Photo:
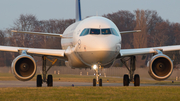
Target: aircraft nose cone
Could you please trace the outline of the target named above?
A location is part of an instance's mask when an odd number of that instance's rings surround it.
[[[78,53],[83,62],[85,62],[85,63],[90,65],[95,64],[99,62],[103,64],[105,64],[111,62],[112,62],[113,58],[116,56],[116,52],[112,51],[89,51],[87,52],[82,52]]]
[[[99,62],[102,64],[104,64],[111,63],[119,53],[119,50],[120,48],[118,40],[116,41],[117,40],[112,40],[111,37],[103,36],[104,37],[99,37],[95,36],[97,37],[92,37],[85,40],[82,40],[81,43],[81,47],[79,49],[78,54],[81,59],[81,61],[82,61],[87,64],[91,65]]]

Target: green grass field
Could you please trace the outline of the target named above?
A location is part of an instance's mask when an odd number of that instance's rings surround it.
[[[169,80],[170,81],[161,81],[161,82],[153,80],[145,79],[141,79],[141,83],[148,83],[159,84],[160,86],[142,87],[90,87],[43,87],[39,88],[35,87],[20,87],[10,88],[12,87],[6,88],[0,88],[0,101],[27,101],[31,100],[44,101],[44,100],[49,101],[79,101],[108,101],[106,100],[119,101],[121,100],[126,101],[133,101],[131,100],[140,101],[170,101],[168,100],[176,101],[180,100],[180,86],[169,86],[172,85],[180,85],[180,81],[175,81],[175,83],[173,83]],[[90,76],[70,75],[66,75],[62,74],[60,75],[53,75],[54,79],[54,81],[75,82],[92,82],[93,77],[95,76]],[[102,76],[103,82],[107,82],[107,78],[108,79],[110,83],[122,83],[122,78],[116,77],[103,77]],[[0,73],[0,81],[7,80],[18,80],[12,75],[14,74],[4,73]],[[36,80],[36,76],[31,80]],[[160,85],[168,85],[166,86],[162,86]]]
[[[42,101],[89,101],[110,101],[108,100],[117,101],[122,101],[120,100],[127,101],[179,101],[180,99],[180,87],[160,86],[157,86],[153,87],[45,87],[39,88],[35,87],[17,88],[0,88],[0,101],[7,101],[5,100],[12,101],[27,101],[31,100]]]

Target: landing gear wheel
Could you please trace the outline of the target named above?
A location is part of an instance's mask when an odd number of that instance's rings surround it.
[[[134,86],[140,86],[140,77],[137,73],[134,77]]]
[[[99,86],[102,86],[102,79],[99,79]]]
[[[47,85],[48,87],[52,87],[53,85],[53,79],[52,75],[48,75],[47,81]]]
[[[96,86],[96,79],[93,79],[93,86]]]
[[[37,75],[37,80],[36,78],[37,82],[36,80],[37,86],[38,87],[42,87],[42,76],[41,75]]]
[[[129,86],[129,75],[125,74],[123,78],[123,86]]]

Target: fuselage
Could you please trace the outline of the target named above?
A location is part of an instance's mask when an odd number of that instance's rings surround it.
[[[109,67],[113,62],[119,53],[119,52],[121,48],[121,36],[119,31],[115,24],[113,22],[106,18],[97,16],[93,16],[95,17],[90,17],[85,19],[81,21],[76,22],[68,27],[64,32],[63,35],[71,38],[62,38],[61,42],[62,46],[63,49],[66,50],[65,55],[67,56],[68,60],[68,64],[73,68],[77,68],[90,67],[95,64],[99,63],[104,67]]]

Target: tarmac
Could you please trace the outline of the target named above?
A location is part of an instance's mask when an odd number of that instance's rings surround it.
[[[24,81],[26,82],[22,81],[0,81],[0,88],[7,87],[36,87],[36,81]],[[79,86],[93,86],[93,85],[92,83],[78,82],[62,82],[54,81],[53,83],[53,87],[70,87],[74,85],[74,87]],[[121,83],[103,83],[102,86],[123,86],[123,84]],[[168,85],[152,84],[140,84],[140,86],[180,86],[178,85]],[[47,85],[48,84],[44,83],[43,82],[42,87],[47,87]],[[132,84],[131,82],[129,86],[134,86],[133,82]],[[99,86],[98,84],[95,86]]]

